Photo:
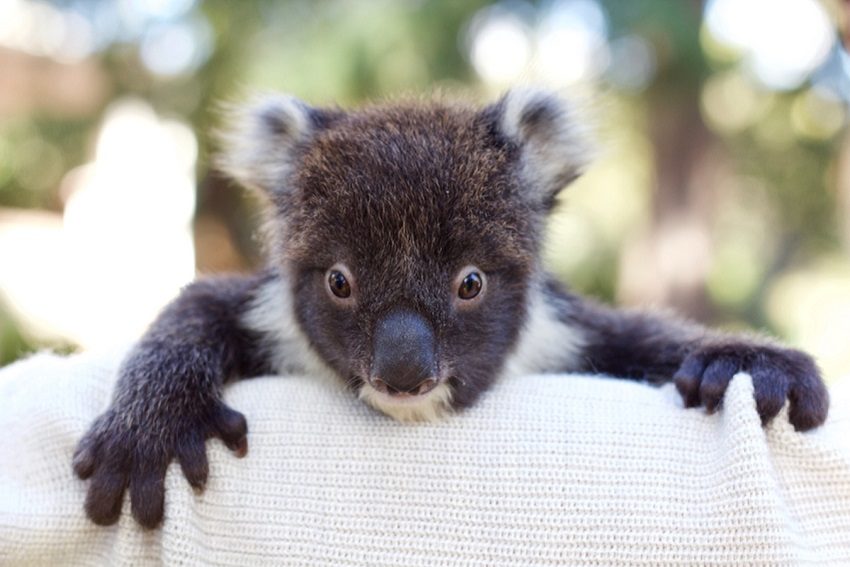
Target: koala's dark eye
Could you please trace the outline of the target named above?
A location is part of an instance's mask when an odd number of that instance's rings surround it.
[[[351,293],[351,288],[347,279],[343,273],[337,270],[331,270],[328,275],[328,285],[332,293],[336,296],[343,299],[350,297]]]
[[[481,276],[478,272],[473,271],[466,275],[461,282],[458,291],[458,297],[464,300],[470,300],[479,295],[483,286],[483,280]]]

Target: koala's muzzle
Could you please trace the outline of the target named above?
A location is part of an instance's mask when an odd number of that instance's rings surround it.
[[[388,313],[377,322],[373,340],[373,359],[369,382],[379,391],[394,395],[415,395],[427,393],[438,384],[436,350],[436,339],[430,323],[419,314],[405,309]]]

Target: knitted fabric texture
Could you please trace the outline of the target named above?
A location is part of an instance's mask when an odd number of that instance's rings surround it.
[[[217,439],[207,443],[211,472],[206,491],[196,495],[173,463],[166,479],[166,518],[161,530],[145,531],[132,520],[127,500],[119,524],[106,528],[93,525],[82,512],[87,485],[71,474],[73,448],[95,417],[107,407],[122,351],[65,358],[42,354],[0,370],[0,565],[360,565],[367,566],[428,565],[850,565],[850,418],[834,395],[833,414],[824,428],[804,434],[794,432],[784,412],[764,430],[754,409],[750,377],[740,374],[731,384],[722,411],[710,416],[700,409],[685,410],[672,386],[657,388],[633,382],[585,376],[532,376],[502,381],[473,408],[435,424],[399,424],[374,412],[339,387],[308,377],[269,377],[240,382],[225,388],[225,401],[246,415],[249,425],[249,453],[237,460]]]

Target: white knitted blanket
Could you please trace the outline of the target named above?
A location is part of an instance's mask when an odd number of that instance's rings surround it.
[[[121,352],[65,358],[44,354],[0,370],[0,565],[252,565],[615,565],[850,565],[850,418],[835,398],[833,416],[824,428],[807,434],[796,434],[782,415],[764,431],[755,412],[750,381],[746,374],[735,378],[719,415],[683,409],[674,390],[596,377],[534,376],[503,382],[473,409],[435,425],[399,424],[377,414],[341,390],[307,377],[263,378],[238,383],[226,389],[226,401],[249,418],[249,456],[239,461],[218,441],[209,442],[211,473],[206,492],[195,495],[175,464],[167,477],[166,518],[162,530],[146,531],[134,524],[126,505],[120,523],[107,529],[90,524],[82,512],[86,484],[72,476],[71,457],[76,441],[107,404]]]

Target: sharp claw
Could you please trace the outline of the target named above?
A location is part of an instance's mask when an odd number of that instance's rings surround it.
[[[214,415],[214,424],[220,435],[224,438],[236,442],[247,433],[247,423],[244,415],[222,404],[220,408]]]
[[[72,465],[74,471],[81,480],[86,480],[92,476],[95,468],[94,452],[88,447],[84,447],[77,450],[73,458]]]
[[[691,408],[699,405],[699,393],[698,388],[699,382],[698,378],[682,374],[677,374],[674,378],[675,385],[684,402],[685,407]]]
[[[232,450],[235,454],[237,458],[242,458],[246,456],[248,449],[247,437],[242,437],[242,438],[233,443],[227,443],[228,448]]]
[[[88,515],[95,524],[106,526],[111,525],[117,522],[120,516],[123,502],[123,495],[127,485],[127,478],[125,474],[120,472],[106,472],[100,471],[93,478],[86,497],[85,508]]]

